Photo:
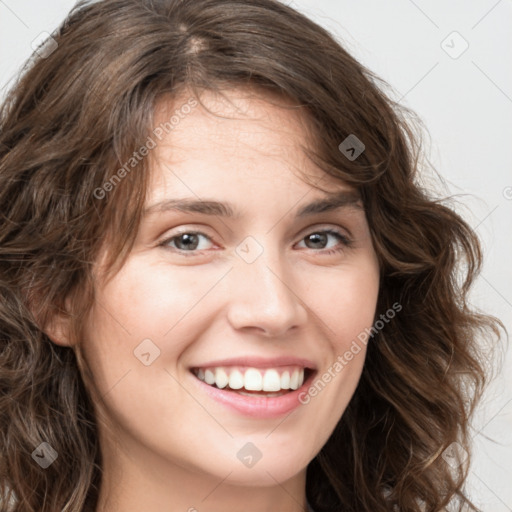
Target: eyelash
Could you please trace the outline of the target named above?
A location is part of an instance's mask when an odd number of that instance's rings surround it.
[[[341,243],[340,247],[333,249],[327,249],[316,251],[312,249],[314,252],[318,252],[323,255],[329,255],[341,252],[345,249],[351,247],[352,241],[342,232],[332,229],[321,229],[310,232],[299,241],[302,241],[309,236],[313,234],[325,234],[335,236]],[[167,238],[158,244],[159,246],[185,256],[187,257],[196,256],[202,252],[197,250],[190,251],[186,251],[171,247],[167,244],[172,241],[186,234],[195,235],[200,235],[205,237],[209,240],[211,240],[209,236],[199,231],[188,230],[176,234],[171,237]]]

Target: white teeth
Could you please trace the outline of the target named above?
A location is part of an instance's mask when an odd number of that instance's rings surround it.
[[[274,369],[270,369],[265,372],[263,379],[263,383],[262,387],[263,391],[274,392],[272,391],[277,391],[281,390],[281,386],[280,379],[278,372]]]
[[[298,370],[294,370],[296,371],[293,371],[291,376],[290,379],[290,388],[294,390],[298,389],[299,385],[299,374]]]
[[[295,390],[302,386],[304,379],[304,368],[297,368],[292,371],[286,370],[280,374],[278,369],[273,368],[265,369],[247,368],[244,373],[238,368],[222,367],[207,369],[199,369],[196,373],[197,378],[205,382],[210,385],[216,385],[220,390],[229,385],[229,388],[234,390],[259,391],[263,391],[270,394],[267,396],[274,396],[273,392],[277,392],[290,389]]]
[[[221,389],[227,386],[229,381],[229,379],[228,375],[224,369],[222,368],[217,368],[215,372],[215,383],[217,387]]]
[[[229,377],[229,387],[232,389],[240,389],[244,387],[244,377],[242,373],[238,370],[236,369],[231,372],[231,373]]]
[[[281,388],[282,389],[290,389],[290,375],[289,371],[285,371],[281,376],[280,382]]]
[[[205,372],[205,373],[204,379],[207,384],[212,385],[215,383],[215,375],[211,370],[207,369]]]
[[[260,372],[258,370],[250,368],[246,370],[244,378],[244,389],[251,391],[261,391],[263,384],[263,379]]]

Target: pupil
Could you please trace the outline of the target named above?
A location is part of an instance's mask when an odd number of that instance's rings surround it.
[[[309,235],[308,239],[314,243],[315,244],[317,244],[325,241],[326,234],[316,233]]]
[[[197,248],[197,235],[191,234],[182,234],[178,240],[182,243],[184,241],[185,248],[190,248],[194,249]]]

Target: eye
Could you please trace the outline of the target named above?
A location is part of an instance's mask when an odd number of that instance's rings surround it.
[[[308,249],[312,249],[322,254],[331,254],[339,252],[350,246],[352,242],[343,232],[332,229],[325,229],[312,232],[304,237],[299,243],[305,242]],[[202,239],[211,242],[211,238],[203,233],[198,231],[184,231],[166,239],[159,243],[161,247],[175,251],[186,256],[193,256],[200,252],[208,249],[208,242],[201,243]],[[329,246],[329,238],[336,240],[339,243]]]
[[[159,245],[166,248],[176,249],[178,251],[183,253],[188,252],[192,252],[190,253],[208,249],[204,245],[200,243],[202,238],[209,240],[211,240],[208,236],[201,232],[187,231],[178,234],[164,240]]]
[[[312,232],[304,237],[301,242],[305,242],[307,248],[314,249],[324,249],[321,251],[315,251],[324,254],[330,254],[343,251],[343,250],[351,245],[351,241],[343,232],[332,229],[328,229],[326,230],[320,230]],[[330,247],[325,247],[328,243],[330,237],[337,239],[338,243]]]

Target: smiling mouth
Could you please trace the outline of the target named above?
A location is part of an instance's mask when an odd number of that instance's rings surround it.
[[[247,396],[262,396],[270,398],[277,397],[290,393],[301,387],[306,380],[310,377],[314,370],[305,367],[293,366],[259,369],[260,368],[235,366],[225,367],[220,366],[208,368],[192,368],[191,372],[198,379],[206,384],[216,388]]]

